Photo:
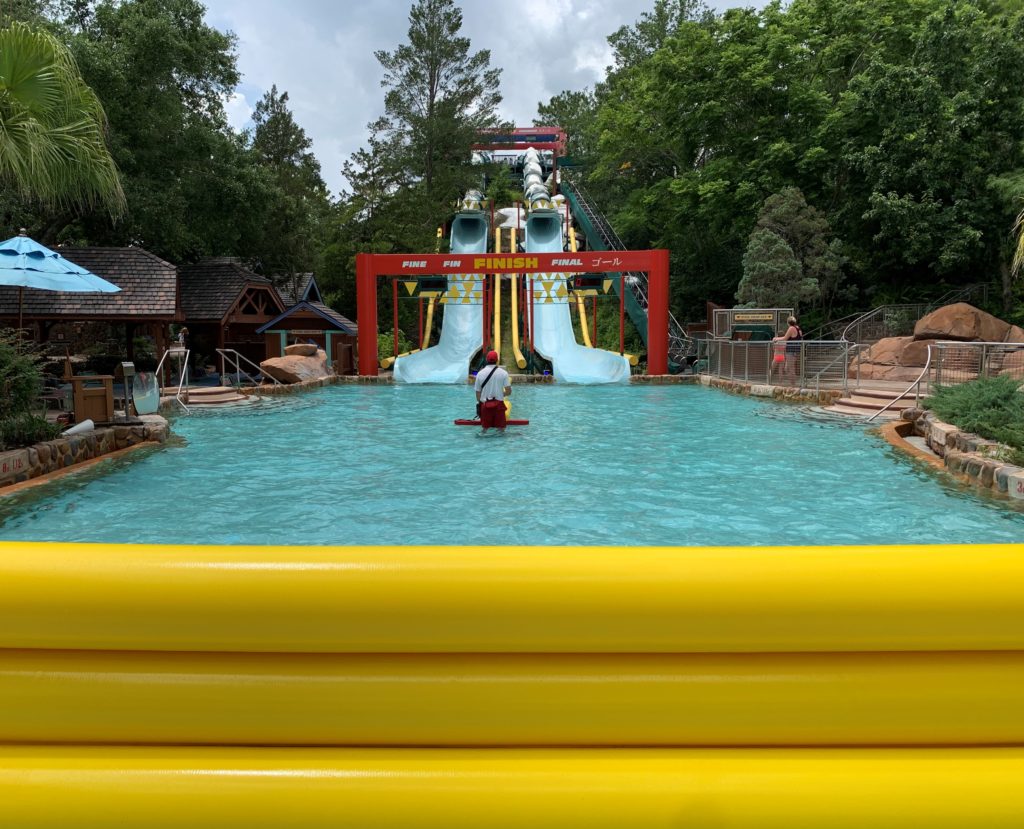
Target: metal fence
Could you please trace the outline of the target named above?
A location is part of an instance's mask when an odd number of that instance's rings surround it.
[[[1024,380],[1024,343],[950,342],[938,342],[933,345],[928,382],[932,387],[942,385],[946,386],[959,384],[985,377],[1007,375],[1017,380]]]
[[[835,388],[847,389],[850,364],[857,351],[857,345],[844,341],[753,342],[711,339],[697,341],[699,372],[727,379],[758,384],[787,386],[810,389]]]

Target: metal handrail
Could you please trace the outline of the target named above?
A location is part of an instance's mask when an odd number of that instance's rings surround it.
[[[918,313],[928,313],[952,302],[961,301],[972,298],[974,294],[980,290],[984,299],[988,292],[988,283],[978,283],[949,291],[937,299],[924,303],[887,304],[863,313],[853,319],[844,329],[841,335],[841,339],[849,340],[848,334],[852,328],[863,325],[873,317],[901,310],[914,310]],[[845,317],[821,327],[837,324],[849,318]]]
[[[869,423],[896,404],[900,400],[905,398],[911,390],[916,388],[915,395],[915,405],[919,403],[920,399],[920,383],[929,372],[932,358],[932,346],[930,343],[927,350],[927,356],[925,365],[918,377],[906,390],[894,398],[882,408],[867,418],[865,422]]]
[[[236,380],[239,375],[244,374],[256,386],[260,385],[250,373],[241,367],[240,361],[243,361],[256,369],[262,378],[269,377],[275,386],[283,385],[279,380],[271,375],[266,375],[257,364],[234,349],[225,349],[217,348],[216,351],[221,357],[221,370],[222,376],[226,375],[226,364],[233,365],[234,369],[233,373],[236,378],[235,384],[237,388],[241,384]]]
[[[859,345],[842,340],[820,340],[815,342],[830,342],[845,343],[848,347],[839,353],[835,358],[814,375],[815,385],[816,391],[820,392],[820,388],[821,377],[838,362],[842,360],[845,365],[843,376],[843,384],[844,392],[848,387],[848,369],[851,355],[859,350]],[[801,357],[802,363],[804,358],[804,349],[802,344],[801,353]],[[800,342],[807,342],[805,339]]]
[[[179,383],[174,399],[184,410],[187,414],[191,413],[189,408],[182,399],[182,389],[185,389],[187,395],[190,350],[185,348],[172,348],[167,349],[161,357],[155,372],[159,389],[159,383],[161,374],[161,370],[167,357],[172,353],[180,355],[184,353],[183,365],[179,377]]]

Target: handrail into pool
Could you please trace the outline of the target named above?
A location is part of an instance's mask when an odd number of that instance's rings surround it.
[[[155,375],[158,383],[161,375],[161,370],[167,357],[173,353],[177,356],[183,355],[183,363],[179,373],[179,382],[175,395],[173,399],[182,407],[186,414],[190,414],[190,409],[182,399],[182,395],[183,387],[187,392],[190,350],[179,347],[171,347],[166,350],[162,356],[155,371]]]
[[[866,422],[870,423],[905,397],[910,391],[916,387],[915,394],[915,405],[919,404],[920,398],[920,385],[922,380],[929,373],[932,356],[932,345],[928,344],[926,362],[920,374],[910,385],[907,389],[895,397],[883,407],[873,414],[866,418]]]
[[[225,547],[5,542],[0,554],[0,812],[6,825],[36,829],[118,822],[131,826],[310,827],[561,829],[673,829],[681,825],[766,829],[800,825],[839,829],[1021,825],[1024,819],[1024,598],[1024,545],[715,548],[507,547]]]
[[[260,385],[251,374],[240,366],[242,360],[257,370],[261,377],[269,377],[275,386],[282,385],[281,381],[271,375],[265,374],[257,364],[234,349],[227,349],[217,348],[216,351],[221,358],[222,377],[227,376],[226,368],[229,363],[234,369],[235,384],[236,388],[241,385],[237,378],[244,373],[256,386]]]

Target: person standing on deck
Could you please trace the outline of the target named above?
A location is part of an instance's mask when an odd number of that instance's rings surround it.
[[[504,431],[507,425],[505,400],[511,393],[510,377],[507,371],[498,364],[498,353],[492,349],[486,356],[487,366],[476,374],[475,391],[482,429],[484,433],[491,427]]]

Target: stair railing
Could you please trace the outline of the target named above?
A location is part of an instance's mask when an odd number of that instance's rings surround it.
[[[626,250],[625,245],[603,215],[593,205],[593,200],[580,185],[563,178],[561,185],[563,189],[569,190],[572,197],[584,212],[596,231],[602,238],[608,250]],[[669,309],[668,353],[679,365],[684,363],[685,358],[696,354],[696,345]],[[629,289],[646,318],[648,306],[648,281],[647,274],[640,272],[623,272],[623,281]]]
[[[919,405],[920,401],[920,392],[922,380],[927,377],[930,370],[932,359],[932,345],[929,344],[927,352],[926,362],[924,367],[918,377],[910,385],[907,389],[895,397],[883,407],[866,419],[866,422],[870,423],[893,406],[900,400],[905,398],[913,389],[915,393],[915,405]]]
[[[183,357],[183,362],[179,374],[179,382],[173,400],[178,403],[187,414],[191,413],[183,398],[183,392],[186,399],[188,395],[188,383],[190,350],[183,347],[172,347],[167,349],[161,357],[155,372],[159,389],[161,371],[168,356]]]
[[[234,385],[237,390],[241,384],[239,378],[244,374],[256,387],[262,383],[256,381],[255,377],[243,368],[240,363],[244,362],[255,369],[261,378],[269,377],[275,386],[283,385],[277,378],[264,373],[257,364],[234,349],[227,349],[217,348],[216,351],[221,358],[221,371],[222,377],[229,376],[226,369],[230,366],[235,370],[229,374],[234,378]]]

